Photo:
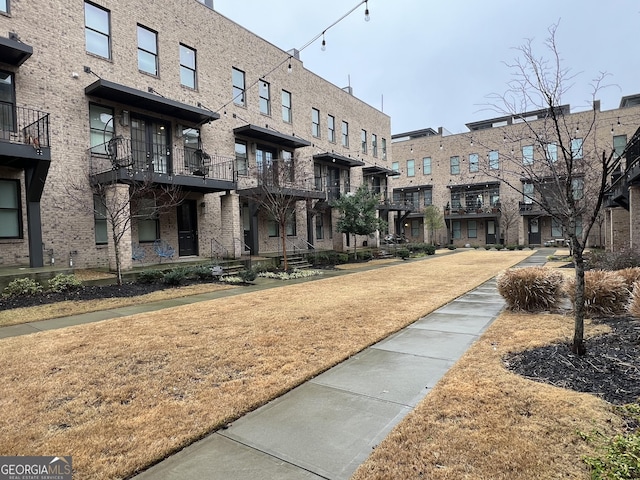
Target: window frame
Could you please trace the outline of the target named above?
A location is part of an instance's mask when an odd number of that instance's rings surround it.
[[[415,160],[413,159],[408,159],[406,162],[406,176],[409,177],[415,177]]]
[[[287,214],[285,225],[285,230],[286,236],[291,237],[297,236],[297,229],[296,214],[295,210],[293,210]]]
[[[534,184],[530,182],[527,182],[523,184],[523,203],[527,205],[529,205],[533,204],[535,196],[535,188]]]
[[[625,134],[621,135],[614,135],[612,139],[612,143],[614,154],[614,159],[619,159],[624,151],[626,147],[627,143],[627,136],[628,135]],[[623,139],[623,143],[621,145],[620,142],[616,142],[616,139]]]
[[[489,169],[492,170],[499,170],[500,166],[499,156],[499,152],[497,150],[493,150],[488,153],[488,159]]]
[[[382,144],[382,160],[387,160],[387,142],[386,138],[383,137],[381,140]]]
[[[467,238],[478,238],[477,234],[478,228],[477,221],[475,220],[467,220]]]
[[[479,154],[475,153],[471,153],[473,154],[469,154],[469,172],[471,173],[475,173],[479,172]]]
[[[375,159],[376,157],[377,159],[378,155],[377,134],[373,134],[372,132],[372,154]]]
[[[157,206],[154,198],[142,198],[138,200],[138,210],[136,215],[138,232],[138,239],[139,243],[152,243],[160,239],[160,223],[159,214],[157,210]],[[148,229],[150,231],[155,228],[155,238],[151,240],[151,236],[143,238],[141,237],[142,225],[152,225],[153,227]],[[151,209],[151,213],[145,213],[145,209]],[[153,206],[146,207],[144,204],[151,204],[153,201]],[[145,228],[143,233],[147,233],[147,228]]]
[[[391,163],[391,169],[393,172],[397,172],[397,174],[396,174],[391,177],[394,178],[400,175],[400,173],[399,162],[395,161]]]
[[[244,71],[236,68],[232,66],[232,89],[233,101],[235,105],[246,107],[246,75]],[[241,86],[236,84],[236,80],[241,80],[242,84]]]
[[[324,238],[324,217],[322,213],[319,213],[315,215],[315,236],[316,240],[323,240]]]
[[[281,93],[282,113],[282,118],[284,122],[289,123],[293,123],[292,114],[292,93],[286,90],[282,89]]]
[[[111,30],[111,12],[107,9],[91,2],[85,1],[84,6],[85,40],[85,51],[90,54],[93,55],[110,60],[112,57]],[[106,14],[107,26],[107,32],[98,29],[88,25],[87,18],[87,9],[88,7],[102,12]],[[102,37],[106,37],[107,56],[101,54],[101,53],[89,49],[88,32]],[[9,4],[9,0],[7,0],[7,11]],[[4,13],[9,13],[8,11]]]
[[[8,79],[8,85],[10,85],[10,94],[8,99],[4,99],[0,98],[0,112],[2,113],[0,116],[0,129],[12,132],[17,131],[16,104],[15,79],[15,74],[11,72],[0,69],[0,73],[4,78]],[[3,113],[2,110],[6,110]]]
[[[563,236],[563,229],[562,225],[560,221],[554,217],[552,217],[551,220],[551,236],[554,238],[562,238]]]
[[[546,145],[546,149],[547,159],[549,163],[554,163],[557,161],[558,157],[557,144],[555,143],[547,143]]]
[[[158,32],[155,31],[138,23],[136,28],[137,35],[138,70],[143,73],[158,77],[159,75],[159,62],[158,39]],[[145,40],[141,37],[140,32],[152,34],[155,45],[155,51],[149,50],[141,45],[141,40]],[[142,61],[141,54],[148,55],[153,58],[154,64],[154,71],[152,72],[143,68],[145,66],[140,62]]]
[[[328,114],[327,117],[327,125],[328,141],[332,143],[336,143],[335,126],[335,117],[332,115]]]
[[[197,90],[197,51],[193,48],[186,45],[182,43],[179,44],[180,70],[180,79],[181,85],[194,90]],[[187,65],[183,56],[183,52],[192,53],[193,65]],[[183,74],[188,74],[191,81],[192,79],[192,85],[183,82]]]
[[[248,175],[248,146],[246,141],[235,139],[235,146],[236,170],[239,175]],[[241,148],[239,151],[239,146],[244,146],[244,156]]]
[[[367,131],[363,128],[361,131],[361,150],[363,154],[367,154],[368,153],[367,136]]]
[[[260,79],[259,84],[259,109],[260,113],[264,115],[271,116],[271,106],[270,83]]]
[[[115,108],[108,106],[89,102],[89,117],[90,137],[89,141],[92,154],[107,155],[108,153],[107,148],[108,142],[115,136]],[[94,127],[94,114],[96,114],[98,119],[101,121],[101,128]],[[110,115],[110,117],[105,123],[101,118],[103,114]],[[94,138],[99,141],[94,142]],[[95,147],[99,147],[102,146],[102,149]]]
[[[524,145],[521,150],[522,152],[522,164],[525,166],[530,166],[534,164],[534,146],[532,145]]]
[[[108,245],[108,238],[107,215],[106,202],[102,196],[94,194],[93,196],[94,214],[94,236],[96,245]]]
[[[341,132],[342,146],[348,148],[349,146],[349,123],[343,120],[341,126]]]
[[[21,184],[19,179],[14,179],[0,178],[0,187],[3,184],[10,185],[14,192],[13,200],[15,200],[15,206],[4,206],[0,202],[0,218],[3,218],[2,225],[7,223],[4,221],[5,213],[9,212],[12,217],[16,217],[14,218],[17,235],[2,235],[1,230],[0,231],[0,239],[6,240],[15,239],[23,239],[24,237],[23,215],[22,206],[22,197]]]
[[[320,110],[314,107],[312,107],[311,118],[312,116],[312,127],[311,132],[313,137],[318,138],[320,138]]]
[[[4,9],[0,9],[0,13],[10,15],[10,0],[5,0],[5,5]]]
[[[573,138],[575,139],[571,139],[570,148],[570,150],[572,158],[577,160],[583,158],[583,138]]]
[[[450,159],[450,174],[453,175],[459,175],[460,173],[460,157],[458,156],[451,156]]]
[[[431,175],[432,171],[432,161],[431,157],[424,157],[423,160],[423,175]]]
[[[428,188],[423,190],[423,206],[428,206],[433,205],[433,190],[430,188]]]
[[[451,223],[452,235],[452,239],[461,239],[462,237],[461,233],[462,229],[461,228],[461,221],[457,220],[453,220]]]

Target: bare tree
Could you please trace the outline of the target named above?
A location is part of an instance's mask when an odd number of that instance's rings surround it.
[[[435,245],[435,235],[438,230],[445,228],[445,223],[443,215],[441,211],[434,205],[430,205],[424,208],[424,221],[429,233],[429,243]]]
[[[505,245],[509,245],[509,230],[518,223],[520,218],[520,210],[518,202],[514,200],[506,200],[500,202],[500,226],[501,230],[504,234],[504,241]]]
[[[579,124],[561,102],[563,94],[569,89],[575,78],[562,64],[555,38],[557,25],[548,28],[549,36],[544,43],[550,59],[535,56],[532,39],[517,48],[521,56],[509,66],[514,73],[506,94],[491,96],[496,103],[491,107],[504,115],[509,115],[517,125],[505,130],[504,144],[532,146],[531,153],[518,150],[518,155],[500,155],[499,164],[489,157],[484,167],[485,172],[499,179],[561,225],[569,241],[575,266],[576,286],[574,312],[574,334],[571,350],[580,356],[586,353],[584,338],[584,250],[589,234],[599,215],[610,176],[626,152],[616,154],[611,145],[599,145],[597,133],[597,107],[580,117]],[[595,107],[596,94],[603,88],[602,84],[607,75],[601,72],[592,84],[592,103]]]

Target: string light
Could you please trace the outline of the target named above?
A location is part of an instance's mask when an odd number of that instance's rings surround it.
[[[368,0],[365,0],[365,16],[364,18],[366,22],[370,21],[370,13],[368,7]]]
[[[323,31],[322,35],[323,39],[322,37],[321,49],[322,51],[326,51],[326,46],[325,35]]]

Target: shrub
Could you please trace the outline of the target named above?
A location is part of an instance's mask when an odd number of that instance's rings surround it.
[[[338,253],[336,259],[336,263],[339,264],[345,264],[349,262],[349,255],[345,253]]]
[[[204,281],[208,280],[212,280],[214,277],[211,266],[203,265],[200,265],[192,267],[191,272],[191,276],[200,280]]]
[[[516,245],[509,245],[505,247],[507,248],[507,250],[511,251],[515,251],[516,247]]]
[[[496,244],[495,247],[495,249],[499,251],[505,248],[506,247],[502,244]]]
[[[136,280],[137,282],[145,284],[149,284],[154,283],[159,281],[163,278],[164,274],[161,270],[145,270],[140,272]]]
[[[497,285],[498,291],[505,300],[508,310],[532,312],[551,310],[557,306],[562,292],[563,275],[554,269],[542,267],[526,267],[528,268],[511,269],[497,276]]]
[[[494,245],[488,244],[487,244],[484,246],[485,250],[490,250],[493,246]]]
[[[613,270],[620,270],[632,267],[640,267],[640,252],[630,249],[627,249],[616,252],[593,251],[586,257],[590,269]]]
[[[24,296],[35,295],[42,292],[43,288],[41,284],[34,280],[30,278],[18,278],[11,281],[5,288],[3,292],[5,295],[12,296]]]
[[[633,283],[633,285],[629,302],[628,307],[628,312],[636,318],[640,318],[640,282]]]
[[[522,250],[526,247],[523,245],[517,244],[519,245],[516,245],[517,250]]]
[[[629,289],[633,288],[634,283],[640,280],[640,267],[632,267],[619,270],[618,269],[617,273],[622,276],[626,284]]]
[[[80,288],[82,285],[82,283],[75,275],[59,274],[47,281],[48,288],[51,292],[60,293]]]
[[[450,250],[455,250],[458,248],[454,245],[449,245],[446,247]]]
[[[604,316],[620,314],[624,312],[627,306],[629,298],[629,290],[623,277],[616,272],[601,270],[590,270],[585,272],[585,287],[584,291],[585,311],[585,315],[596,316]],[[575,302],[575,277],[570,277],[565,284],[565,290],[572,302]]]
[[[412,252],[417,253],[424,253],[427,255],[431,255],[435,254],[436,247],[433,245],[425,243],[418,243],[414,244],[410,247]]]
[[[164,273],[162,279],[165,284],[174,286],[179,285],[185,282],[187,278],[186,271],[182,268],[177,268],[168,271]]]
[[[257,275],[256,271],[253,269],[249,268],[243,270],[238,273],[238,276],[241,278],[243,282],[248,283],[254,281]]]
[[[409,250],[405,248],[402,248],[397,250],[396,254],[404,260],[405,260],[410,257],[411,254]]]

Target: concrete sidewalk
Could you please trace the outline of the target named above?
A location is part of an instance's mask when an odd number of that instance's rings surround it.
[[[493,321],[505,305],[495,287],[495,280],[491,280],[384,340],[238,420],[227,429],[218,431],[161,462],[136,477],[140,480],[239,479],[283,480],[294,479],[348,479],[382,439],[428,394],[436,383]],[[544,265],[548,251],[538,250],[518,266]]]

